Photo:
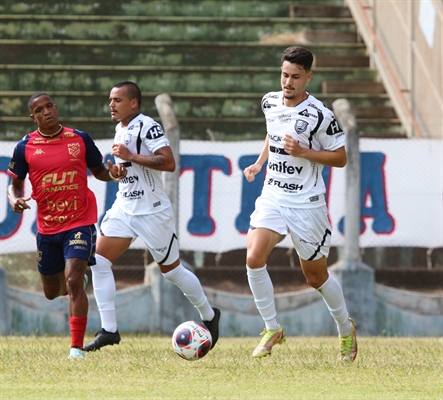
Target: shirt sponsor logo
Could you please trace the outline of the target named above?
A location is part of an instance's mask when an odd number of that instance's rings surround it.
[[[306,117],[312,117],[317,119],[318,117],[317,115],[309,113],[307,109],[306,109],[302,111],[298,114]]]
[[[331,136],[333,135],[340,134],[338,133],[342,134],[343,132],[337,121],[334,118],[329,125],[326,131],[327,135]]]
[[[158,124],[155,124],[149,129],[146,135],[146,138],[149,139],[157,139],[165,135],[164,134],[162,127]]]
[[[127,192],[123,192],[122,195],[124,197],[132,199],[139,198],[144,195],[144,191],[142,190],[140,191],[136,190],[138,191]]]
[[[278,116],[280,123],[283,124],[290,123],[291,121],[291,115],[289,114],[282,114]]]
[[[308,126],[308,122],[307,122],[303,120],[297,119],[295,124],[294,127],[297,134],[301,134],[301,133],[305,132]]]
[[[68,184],[73,184],[75,175],[76,175],[78,171],[73,171],[63,172],[60,178],[58,174],[59,173],[52,173],[44,175],[42,179],[42,187],[44,187],[50,184],[55,185],[53,186]]]
[[[276,105],[275,104],[271,104],[267,101],[269,100],[265,100],[263,103],[262,107],[265,109],[270,109],[272,107],[276,107]]]
[[[311,103],[309,103],[308,106],[309,107],[313,108],[319,112],[322,113],[322,110],[315,105]]]
[[[73,199],[69,200],[63,200],[53,201],[46,198],[47,209],[50,213],[55,211],[60,212],[69,211],[73,211],[77,210],[77,200],[75,196]]]
[[[279,143],[281,142],[282,138],[280,135],[275,135],[268,133],[268,137],[271,141]]]
[[[270,178],[267,183],[270,185],[276,186],[282,189],[285,189],[285,191],[295,191],[299,190],[300,192],[303,188],[303,185],[299,185],[294,183],[286,183]]]
[[[77,217],[77,213],[69,216],[65,215],[61,215],[57,216],[47,215],[43,217],[43,222],[47,227],[51,227],[57,224],[61,225],[71,221]]]
[[[287,160],[283,162],[271,163],[268,164],[268,168],[273,171],[279,172],[287,174],[292,175],[296,173],[300,175],[302,171],[303,167],[299,167],[290,165],[287,164]]]
[[[120,179],[120,183],[131,183],[131,184],[139,181],[139,177],[137,176],[127,176],[125,177]]]

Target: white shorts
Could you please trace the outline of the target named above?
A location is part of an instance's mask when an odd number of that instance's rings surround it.
[[[326,206],[305,209],[282,207],[279,206],[272,201],[263,197],[259,197],[256,201],[255,206],[255,210],[251,215],[250,223],[251,229],[258,228],[266,228],[285,236],[290,233],[294,247],[299,257],[304,260],[316,260],[322,257],[328,257],[331,240],[331,229]]]
[[[171,207],[153,214],[132,216],[124,212],[118,207],[114,205],[107,212],[101,224],[100,229],[101,234],[109,237],[130,238],[134,239],[138,237],[145,243],[154,260],[159,264],[165,265],[169,265],[179,259],[179,246],[175,228],[175,223]]]

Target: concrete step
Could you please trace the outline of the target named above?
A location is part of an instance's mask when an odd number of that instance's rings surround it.
[[[104,66],[70,65],[72,66],[1,64],[0,69],[0,82],[3,90],[44,90],[48,91],[65,90],[108,91],[114,84],[128,79],[138,83],[142,91],[170,92],[174,91],[189,92],[246,92],[265,93],[276,90],[280,87],[280,67],[189,67],[167,66],[150,67],[146,66]],[[315,72],[308,88],[313,92],[321,92],[322,82],[326,79],[334,79],[341,81],[375,80],[377,71],[369,68],[324,68],[318,67]]]
[[[329,30],[330,35],[322,38],[327,42],[329,37],[333,37],[335,32],[352,32],[355,41],[357,39],[355,23],[352,18],[257,18],[250,17],[240,18],[206,17],[169,17],[147,16],[128,17],[102,16],[88,16],[8,15],[1,14],[0,19],[0,39],[9,39],[37,40],[46,39],[77,40],[117,40],[121,41],[146,40],[201,41],[258,41],[269,36],[281,34],[295,34],[308,28],[311,32],[317,30]]]
[[[347,7],[343,7],[331,5],[330,6],[331,2],[326,2],[323,4],[311,5],[307,5],[293,4],[289,6],[289,16],[293,18],[300,17],[315,17],[344,18],[352,18],[352,15]]]
[[[138,1],[94,0],[75,2],[69,2],[57,0],[31,1],[33,2],[17,1],[7,1],[2,4],[2,13],[7,14],[63,15],[101,15],[132,16],[145,15],[168,16],[211,16],[230,17],[239,16],[262,17],[288,17],[290,7],[294,5],[295,1],[280,1],[276,2],[266,1],[194,1],[184,0],[166,1],[162,0]],[[343,0],[304,0],[296,2],[298,8],[315,5],[322,6],[331,6],[344,7]]]
[[[364,55],[323,55],[319,54],[314,56],[313,70],[317,67],[343,67],[347,68],[351,67],[360,68],[370,68],[370,61],[368,56]]]
[[[223,116],[257,116],[261,115],[260,105],[263,93],[218,92],[214,93],[202,92],[191,93],[183,92],[168,92],[172,99],[175,112],[180,116],[198,116],[203,115],[205,110],[216,110],[208,114]],[[106,116],[108,111],[107,107],[108,103],[109,91],[103,92],[77,91],[50,91],[59,108],[59,115],[64,116],[74,115],[87,117]],[[27,101],[35,91],[0,91],[0,98],[2,98],[2,108],[0,108],[0,116],[20,116],[27,115]],[[383,109],[390,108],[390,103],[387,95],[377,95],[367,96],[363,94],[345,96],[352,106],[360,109],[375,108],[381,113]],[[149,92],[143,91],[143,110],[149,115],[158,115],[155,106],[155,98],[161,92]],[[327,95],[316,93],[311,93],[330,108],[333,102],[344,95]],[[367,116],[362,110],[361,116]]]
[[[338,92],[346,94],[349,93],[360,93],[375,94],[386,93],[383,85],[381,82],[371,81],[365,81],[367,82],[361,80],[357,81],[352,81],[350,80],[345,82],[341,81],[332,81],[326,80],[322,82],[322,93],[336,93]]]
[[[124,43],[117,41],[47,40],[0,40],[0,46],[2,50],[1,64],[38,64],[67,66],[76,65],[156,66],[160,67],[164,65],[173,66],[231,66],[280,67],[281,52],[289,45],[305,45],[299,42],[284,43],[284,39],[278,39],[276,43],[244,42],[217,42],[205,41],[199,42],[191,41],[187,42],[167,41],[128,41]],[[323,55],[346,56],[366,56],[366,49],[363,43],[333,43],[317,42],[309,45],[309,49],[318,57]]]

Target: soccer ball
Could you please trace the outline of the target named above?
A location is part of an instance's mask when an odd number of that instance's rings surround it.
[[[194,361],[202,358],[210,351],[212,344],[212,337],[210,332],[202,323],[194,321],[188,321],[179,325],[175,330],[172,336],[172,346],[175,353],[184,359],[190,361]]]

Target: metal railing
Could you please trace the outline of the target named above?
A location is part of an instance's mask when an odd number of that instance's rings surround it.
[[[409,138],[443,138],[443,96],[442,49],[443,3],[439,0],[388,0],[384,1],[368,0],[345,0],[356,22],[360,34],[368,49],[371,61],[376,67],[405,130]]]

